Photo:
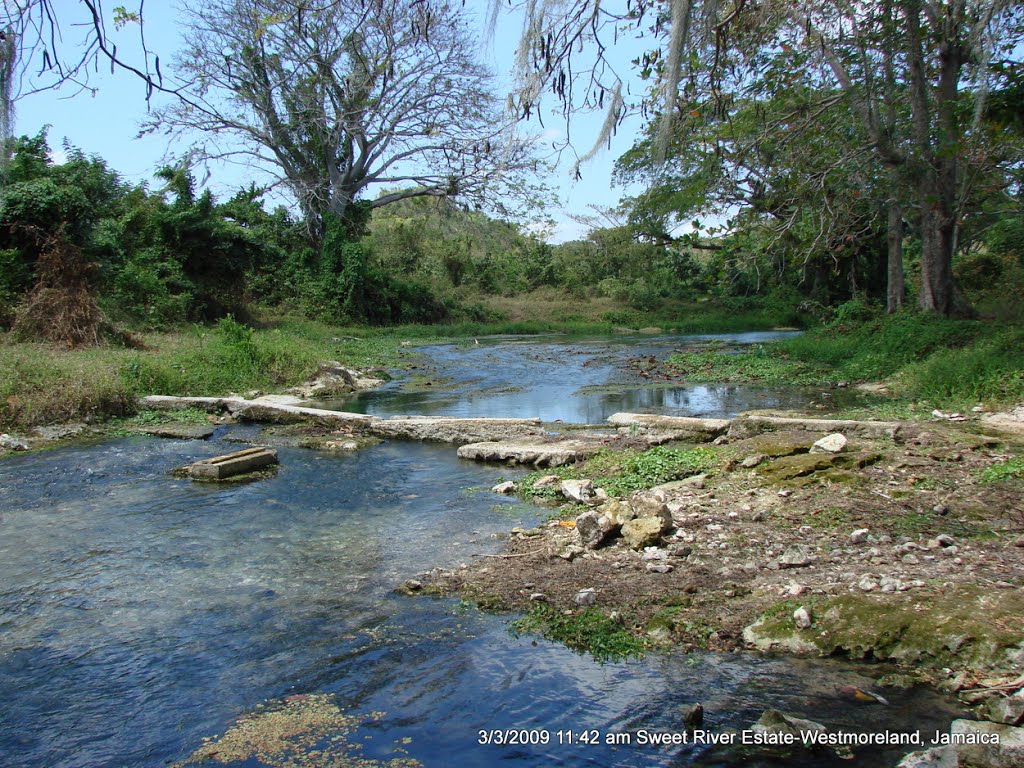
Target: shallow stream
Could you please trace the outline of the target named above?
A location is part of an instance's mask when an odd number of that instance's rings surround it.
[[[655,380],[640,373],[651,359],[663,360],[675,351],[719,349],[726,354],[752,345],[789,338],[797,331],[773,331],[714,335],[590,338],[568,339],[561,337],[502,337],[473,340],[468,343],[419,347],[427,362],[411,380],[400,378],[381,388],[332,403],[330,407],[380,416],[413,415],[464,417],[538,417],[547,422],[600,424],[617,411],[715,418],[729,418],[742,411],[769,408],[794,409],[811,407],[823,411],[857,403],[862,396],[855,391],[808,387],[786,387],[739,384],[697,384],[668,380]]]
[[[0,766],[15,768],[85,768],[169,765],[188,760],[207,738],[246,729],[264,747],[247,757],[225,752],[217,759],[233,766],[334,766],[405,765],[446,766],[851,765],[832,752],[753,758],[704,744],[642,745],[640,732],[681,734],[680,706],[703,702],[709,734],[745,728],[769,705],[848,731],[920,731],[927,734],[947,726],[956,710],[951,702],[926,689],[886,692],[890,706],[849,703],[835,692],[843,684],[871,688],[878,670],[862,665],[738,654],[658,652],[641,661],[603,664],[538,638],[513,636],[506,616],[481,613],[455,600],[396,596],[394,586],[432,566],[450,566],[500,550],[499,535],[516,525],[533,526],[549,513],[490,493],[488,487],[515,471],[459,461],[450,447],[392,441],[347,456],[281,448],[281,469],[270,479],[240,485],[208,485],[172,478],[171,468],[238,448],[221,433],[211,443],[128,437],[3,459],[0,474]],[[251,715],[318,700],[323,693],[346,715],[351,731],[303,736]],[[902,751],[857,750],[856,766],[893,765]],[[508,728],[536,744],[480,744],[501,739]],[[516,370],[526,392],[536,392],[528,365]],[[559,357],[563,351],[537,346],[534,351]]]

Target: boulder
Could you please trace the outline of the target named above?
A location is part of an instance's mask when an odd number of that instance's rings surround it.
[[[663,520],[658,517],[639,517],[622,524],[621,534],[626,544],[634,550],[640,550],[657,543],[660,539],[664,530]]]
[[[841,453],[846,447],[848,440],[842,433],[833,433],[816,441],[812,446],[810,450],[811,453]]]
[[[673,520],[672,515],[665,501],[666,497],[663,493],[648,491],[634,494],[630,499],[629,503],[637,518],[655,518],[661,521],[663,531],[667,530],[673,526]]]
[[[594,605],[597,600],[597,591],[593,588],[586,588],[578,591],[574,597],[575,604],[582,607],[589,607]]]
[[[609,518],[595,511],[587,511],[576,517],[576,529],[579,534],[583,546],[588,549],[596,549],[612,536],[618,526],[612,523]]]
[[[54,441],[78,435],[86,429],[86,425],[79,423],[45,426],[34,427],[31,434],[48,441]]]
[[[378,387],[384,383],[383,379],[367,375],[359,371],[347,368],[337,361],[330,361],[323,364],[309,381],[291,390],[295,394],[305,398],[325,397]]]
[[[801,630],[808,629],[812,626],[813,620],[810,612],[806,607],[802,606],[795,611],[794,610],[793,616],[796,627]]]
[[[757,467],[757,466],[768,458],[767,454],[762,454],[753,454],[746,457],[739,462],[739,466],[743,468],[750,469]]]
[[[867,540],[870,530],[866,528],[861,528],[853,531],[850,535],[850,543],[855,545],[864,543]]]
[[[563,480],[560,485],[561,494],[570,500],[580,503],[588,503],[596,498],[596,494],[592,480],[586,479]]]
[[[514,481],[505,481],[495,485],[491,489],[492,492],[499,494],[506,495],[514,493],[516,487]]]
[[[636,513],[629,504],[616,500],[611,500],[604,503],[598,508],[598,512],[609,521],[610,524],[616,527],[620,527],[628,521],[637,517]]]
[[[959,760],[955,749],[950,746],[943,746],[921,751],[914,752],[907,755],[898,763],[896,768],[958,768]]]
[[[0,448],[1,448],[11,451],[27,451],[30,447],[26,441],[5,433],[0,435]]]
[[[1019,725],[1024,724],[1024,688],[1011,696],[998,698],[989,705],[988,712],[990,719],[996,722],[1011,725]]]

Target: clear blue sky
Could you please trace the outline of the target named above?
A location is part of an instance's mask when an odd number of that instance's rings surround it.
[[[113,76],[101,66],[101,71],[91,75],[90,84],[96,87],[95,95],[70,88],[27,96],[16,102],[14,134],[35,134],[44,124],[50,124],[49,141],[58,161],[64,140],[90,154],[98,154],[125,179],[133,182],[150,181],[166,152],[181,154],[188,146],[169,146],[167,137],[158,135],[138,138],[139,125],[146,112],[145,85],[131,74],[121,72]],[[615,159],[631,146],[634,135],[642,123],[634,117],[618,130],[610,151],[604,151],[582,168],[583,180],[575,183],[570,175],[574,157],[567,153],[549,183],[558,190],[563,206],[548,212],[558,225],[550,240],[558,242],[583,236],[584,228],[569,218],[569,213],[590,213],[587,205],[614,206],[625,191],[611,186],[611,171]],[[159,54],[165,75],[181,40],[173,4],[165,1],[145,4],[145,34],[149,49]],[[521,22],[514,18],[502,17],[492,46],[481,48],[481,59],[497,73],[501,89],[508,87]],[[218,196],[229,195],[255,177],[241,168],[215,168],[209,185]],[[600,129],[603,114],[576,116],[571,126],[573,142],[581,155],[589,149]],[[138,27],[131,25],[116,33],[110,23],[112,37],[129,60],[138,61]],[[565,126],[558,116],[545,117],[546,129],[561,135]],[[631,41],[622,50],[624,62],[637,56],[643,44]],[[75,27],[64,28],[64,40],[67,45],[77,44]],[[548,112],[558,111],[558,103],[553,98],[544,105]],[[475,0],[469,7],[486,7],[482,0]],[[528,126],[540,132],[539,125]],[[124,3],[130,10],[134,3]]]

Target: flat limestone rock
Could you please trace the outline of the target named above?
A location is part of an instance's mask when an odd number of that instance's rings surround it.
[[[158,437],[176,439],[206,440],[214,434],[216,428],[209,424],[164,424],[138,427],[136,431]]]
[[[783,416],[771,414],[749,413],[736,418],[732,422],[728,430],[729,438],[742,438],[766,432],[786,430],[802,430],[815,433],[828,434],[840,432],[868,437],[892,437],[898,433],[902,426],[901,422],[885,421],[869,421],[842,419],[823,419]]]
[[[194,479],[211,480],[221,480],[255,471],[279,463],[276,450],[260,447],[255,447],[195,462],[183,469],[186,475]]]
[[[730,425],[730,420],[689,417],[680,417],[631,413],[615,413],[607,420],[610,425],[621,427],[636,427],[646,430],[653,430],[661,432],[684,433],[686,437],[706,439],[710,440],[726,432]]]
[[[488,441],[513,440],[531,436],[540,436],[544,434],[539,418],[525,419],[478,418],[440,418],[411,416],[385,419],[374,418],[368,426],[371,433],[381,437],[441,442],[463,445]]]
[[[502,442],[482,442],[464,445],[458,449],[458,457],[480,461],[501,462],[539,467],[554,467],[585,459],[605,446],[598,440],[567,439],[556,441],[525,440]]]
[[[307,422],[325,425],[351,426],[368,425],[375,419],[371,416],[332,410],[304,407],[289,404],[286,399],[275,396],[265,396],[252,400],[236,397],[184,397],[151,395],[139,399],[141,408],[156,410],[176,410],[195,408],[212,412],[228,412],[238,419],[245,421],[282,424]]]
[[[366,415],[331,410],[278,404],[255,401],[241,401],[230,405],[228,409],[235,418],[245,421],[282,424],[308,422],[326,425],[369,425],[374,418]]]

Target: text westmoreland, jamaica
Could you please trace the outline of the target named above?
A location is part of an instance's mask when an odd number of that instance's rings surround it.
[[[804,730],[793,732],[746,730],[735,732],[714,732],[699,729],[687,732],[671,732],[640,730],[632,734],[632,743],[640,745],[730,744],[773,746],[790,746],[799,744],[808,747],[905,746],[928,747],[951,745],[999,745],[999,734],[982,732],[954,733],[936,731],[929,735],[919,731],[907,732],[882,731],[861,733],[842,731],[829,732],[816,730]]]

